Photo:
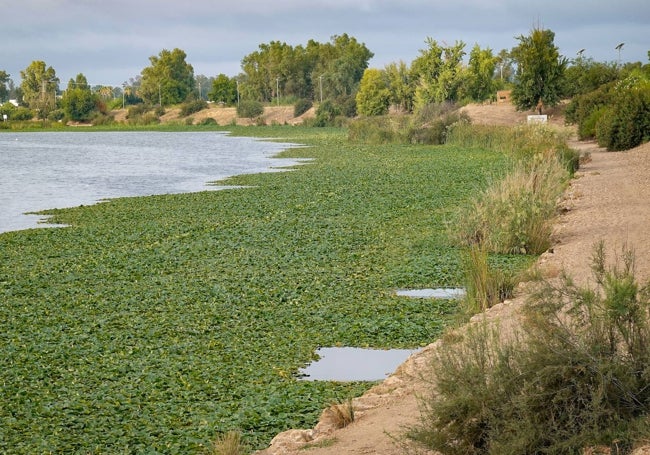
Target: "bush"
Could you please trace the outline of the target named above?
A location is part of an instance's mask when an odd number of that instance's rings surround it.
[[[207,101],[200,99],[196,100],[188,101],[182,104],[180,112],[181,116],[185,117],[202,110],[208,107]]]
[[[330,100],[326,100],[319,105],[316,111],[316,120],[315,118],[314,126],[318,127],[335,126],[335,121],[336,117],[341,115],[341,110]]]
[[[374,117],[368,117],[360,118],[350,122],[348,129],[348,141],[369,144],[402,143],[408,141],[405,133],[408,128],[409,119],[405,116],[378,116]]]
[[[20,121],[31,120],[34,116],[33,111],[25,107],[17,107],[12,110],[8,116],[10,120],[15,120]]]
[[[599,116],[595,128],[598,144],[610,150],[625,150],[633,148],[650,139],[650,81],[645,81],[632,86],[619,89],[613,105]]]
[[[313,105],[313,104],[310,100],[304,99],[299,99],[294,105],[294,117],[298,117],[308,111]]]
[[[207,117],[198,122],[198,125],[207,126],[214,125],[218,125],[217,121],[213,118],[211,117]]]
[[[409,435],[429,448],[448,454],[544,453],[551,454],[582,453],[585,448],[602,444],[624,450],[611,453],[627,453],[636,441],[648,439],[650,428],[650,283],[640,288],[633,275],[633,254],[628,251],[623,253],[624,265],[606,269],[603,243],[596,247],[593,268],[600,287],[599,291],[577,288],[567,276],[560,287],[545,283],[529,304],[521,328],[506,339],[485,324],[476,324],[460,337],[449,336],[435,355],[435,386],[430,397],[425,398],[421,424],[410,431]]]
[[[241,118],[253,118],[262,116],[264,112],[264,106],[259,101],[249,100],[242,100],[239,104],[237,108],[237,116]]]
[[[484,245],[489,252],[512,254],[540,254],[550,247],[550,236],[552,232],[552,220],[556,212],[557,200],[561,196],[568,181],[569,175],[563,163],[554,155],[540,156],[531,163],[522,162],[510,173],[481,193],[475,201],[461,212],[457,235],[462,245]]]

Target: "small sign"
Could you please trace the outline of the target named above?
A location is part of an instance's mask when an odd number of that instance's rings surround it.
[[[542,124],[546,124],[548,120],[548,116],[546,115],[528,115],[527,118],[527,123],[530,124],[535,124],[539,123]]]

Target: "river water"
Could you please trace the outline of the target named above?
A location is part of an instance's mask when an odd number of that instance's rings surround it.
[[[108,198],[193,192],[220,188],[208,184],[234,175],[275,171],[280,167],[297,164],[296,160],[273,158],[278,153],[295,144],[266,142],[250,138],[232,137],[220,132],[59,132],[13,133],[0,133],[0,232],[4,232],[45,226],[39,223],[41,217],[24,213],[54,208],[61,208],[92,204]]]

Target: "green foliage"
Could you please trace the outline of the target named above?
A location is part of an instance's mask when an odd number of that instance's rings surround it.
[[[302,98],[298,100],[297,100],[294,105],[294,117],[299,117],[310,109],[312,108],[313,104],[310,100]]]
[[[211,101],[229,106],[235,105],[237,101],[237,82],[234,78],[230,78],[224,74],[219,74],[213,81],[211,90],[208,94],[208,99]]]
[[[45,61],[33,61],[26,69],[20,72],[22,80],[21,85],[21,89],[23,97],[23,102],[30,108],[37,111],[40,118],[46,118],[48,113],[56,107],[55,94],[58,87],[58,81],[55,70],[51,67],[47,67]]]
[[[193,67],[185,61],[186,53],[182,50],[177,48],[171,51],[164,49],[156,56],[148,57],[152,65],[142,70],[142,77],[139,92],[140,96],[148,103],[153,105],[157,104],[162,105],[178,104],[186,100],[193,91],[195,87]]]
[[[603,115],[603,109],[606,109],[612,102],[615,96],[614,91],[615,83],[608,83],[599,87],[593,91],[574,97],[565,110],[565,116],[567,123],[578,125],[578,136],[582,140],[595,138],[595,126],[599,117]]]
[[[491,48],[481,49],[477,43],[470,52],[469,59],[467,79],[464,85],[463,90],[468,98],[476,102],[481,102],[493,98],[496,91],[496,83],[493,78],[498,59],[493,54]]]
[[[70,120],[77,121],[88,121],[99,111],[98,107],[100,103],[99,96],[91,92],[91,90],[84,75],[79,73],[74,81],[70,80],[62,98],[62,107],[65,114]]]
[[[326,100],[319,105],[316,111],[316,117],[313,126],[320,127],[335,126],[336,121],[337,117],[341,115],[341,110],[332,100]]]
[[[451,246],[443,230],[445,218],[486,183],[487,176],[505,164],[502,154],[489,151],[439,147],[346,144],[344,130],[273,126],[261,129],[227,127],[235,134],[263,135],[309,146],[287,150],[282,157],[314,158],[292,172],[245,175],[228,179],[224,184],[247,187],[187,194],[115,199],[98,205],[48,211],[54,220],[72,228],[29,230],[0,234],[0,338],[4,349],[0,361],[0,453],[196,453],[208,448],[214,436],[238,428],[245,442],[255,449],[263,448],[281,430],[313,427],[325,406],[339,397],[357,396],[373,384],[297,381],[292,376],[312,358],[316,346],[340,345],[407,348],[427,344],[439,335],[457,307],[457,301],[425,301],[395,296],[393,289],[457,285],[462,282],[461,253]]]
[[[465,54],[465,43],[459,40],[452,46],[442,46],[432,39],[427,37],[428,50],[420,50],[420,56],[413,61],[411,68],[411,80],[416,81],[415,98],[415,104],[416,110],[432,103],[452,102],[458,100],[458,92],[463,82],[462,59]]]
[[[184,117],[188,116],[192,114],[200,111],[208,107],[207,101],[199,99],[194,99],[196,100],[187,101],[181,105],[180,115]]]
[[[489,263],[488,253],[485,244],[472,244],[468,248],[464,258],[463,265],[465,272],[465,283],[466,295],[464,301],[464,310],[467,315],[472,315],[480,313],[505,300],[512,297],[516,281],[512,273],[496,267]]]
[[[564,72],[568,62],[566,58],[561,56],[558,49],[554,43],[554,33],[550,30],[534,28],[528,36],[520,35],[517,39],[520,44],[511,51],[511,55],[517,63],[517,69],[514,87],[512,93],[512,98],[518,109],[522,110],[534,108],[541,110],[542,106],[555,106],[561,100]]]
[[[0,69],[0,103],[6,102],[9,98],[9,91],[7,86],[10,82],[10,74],[5,71]]]
[[[357,110],[360,115],[371,116],[385,115],[388,111],[390,100],[390,93],[384,73],[380,70],[371,68],[365,70],[363,78],[361,80],[359,89],[356,95]]]
[[[531,164],[521,164],[504,178],[496,181],[493,186],[481,194],[475,202],[465,209],[458,233],[463,244],[470,245],[484,245],[489,251],[499,253],[542,254],[550,245],[550,236],[552,232],[552,221],[556,212],[556,204],[568,181],[569,173],[554,155],[537,160]]]
[[[9,120],[21,121],[30,120],[34,117],[34,113],[31,109],[21,106],[17,107],[10,103],[4,103],[0,108],[0,115],[5,114],[7,115]]]
[[[605,111],[594,115],[598,115],[595,130],[599,145],[605,147],[609,150],[625,150],[633,148],[650,139],[650,80],[638,72],[618,83],[614,90],[612,102]]]
[[[260,117],[264,112],[264,106],[260,102],[252,100],[242,100],[239,104],[237,108],[237,116],[241,118],[253,118]]]
[[[459,123],[469,123],[470,119],[467,115],[458,111],[457,107],[450,103],[432,104],[425,107],[415,116],[381,116],[374,118],[358,118],[348,124],[349,132],[348,139],[353,142],[358,142],[371,144],[390,143],[403,143],[433,145],[445,144],[449,130]]]
[[[572,65],[568,66],[565,71],[564,80],[563,97],[572,98],[578,95],[583,95],[595,91],[600,87],[611,82],[618,80],[620,76],[620,68],[614,63],[610,63],[596,62],[592,59],[588,59],[580,57],[574,61]]]
[[[364,44],[360,43],[353,37],[344,34],[332,36],[330,43],[321,43],[311,40],[304,46],[300,45],[295,47],[276,41],[260,45],[258,50],[242,58],[242,67],[245,77],[245,83],[241,87],[248,98],[269,102],[277,96],[277,89],[284,96],[292,96],[317,100],[334,99],[343,96],[353,96],[356,92],[364,71],[373,55]]]
[[[601,290],[595,291],[576,287],[568,277],[559,288],[545,283],[530,303],[523,326],[507,339],[484,324],[475,325],[459,338],[449,340],[438,352],[435,361],[435,393],[426,398],[422,424],[412,430],[411,436],[430,448],[447,454],[560,453],[581,453],[585,448],[600,445],[630,449],[637,440],[647,440],[649,432],[650,390],[647,385],[650,380],[650,284],[640,288],[633,275],[633,255],[628,251],[623,253],[624,265],[606,269],[602,244],[595,249],[594,268]]]
[[[402,61],[398,64],[392,63],[386,66],[384,71],[387,79],[390,95],[390,103],[405,112],[412,112],[414,104],[415,87],[408,66]]]

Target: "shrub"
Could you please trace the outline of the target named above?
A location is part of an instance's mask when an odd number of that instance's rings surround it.
[[[241,118],[253,118],[257,117],[262,116],[264,112],[264,108],[262,104],[258,101],[250,100],[242,100],[239,104],[237,108],[237,116]]]
[[[207,126],[212,125],[216,125],[218,124],[216,120],[214,118],[210,117],[207,117],[198,122],[198,125]]]
[[[298,117],[308,111],[313,105],[313,104],[310,100],[304,99],[299,99],[294,105],[294,117]]]
[[[185,117],[202,110],[208,107],[207,101],[200,99],[196,100],[188,101],[182,104],[180,112],[181,116]]]
[[[336,117],[341,115],[341,110],[330,100],[326,100],[319,105],[316,111],[316,118],[313,126],[319,127],[334,126]]]
[[[484,245],[489,252],[503,253],[540,254],[550,246],[550,237],[552,230],[552,220],[556,212],[557,201],[563,192],[569,177],[565,167],[556,156],[552,155],[540,155],[530,163],[522,162],[503,178],[498,180],[479,195],[480,196],[461,212],[460,220],[457,224],[460,228],[457,234],[461,243],[468,246],[475,245]]]
[[[647,438],[650,433],[650,313],[650,283],[640,288],[633,275],[633,254],[628,251],[623,254],[624,264],[605,269],[604,244],[600,243],[594,255],[593,269],[600,287],[597,291],[579,288],[567,276],[559,287],[544,283],[528,305],[522,327],[506,339],[486,324],[476,324],[459,337],[448,336],[435,355],[435,379],[431,396],[425,399],[421,423],[410,431],[409,435],[429,448],[448,454],[546,453],[550,454],[581,453],[587,447],[606,445],[628,452],[636,441]]]
[[[349,124],[348,131],[348,140],[354,142],[372,144],[399,143],[403,143],[407,141],[405,133],[408,129],[409,118],[405,116],[377,116],[375,117],[367,117],[356,119]]]
[[[25,107],[18,107],[13,109],[8,116],[10,120],[15,120],[20,121],[31,120],[34,116],[33,111]]]
[[[625,150],[633,148],[645,141],[650,140],[650,81],[640,81],[633,85],[625,87],[618,87],[617,95],[611,107],[600,115],[595,127],[598,144],[610,150]]]

